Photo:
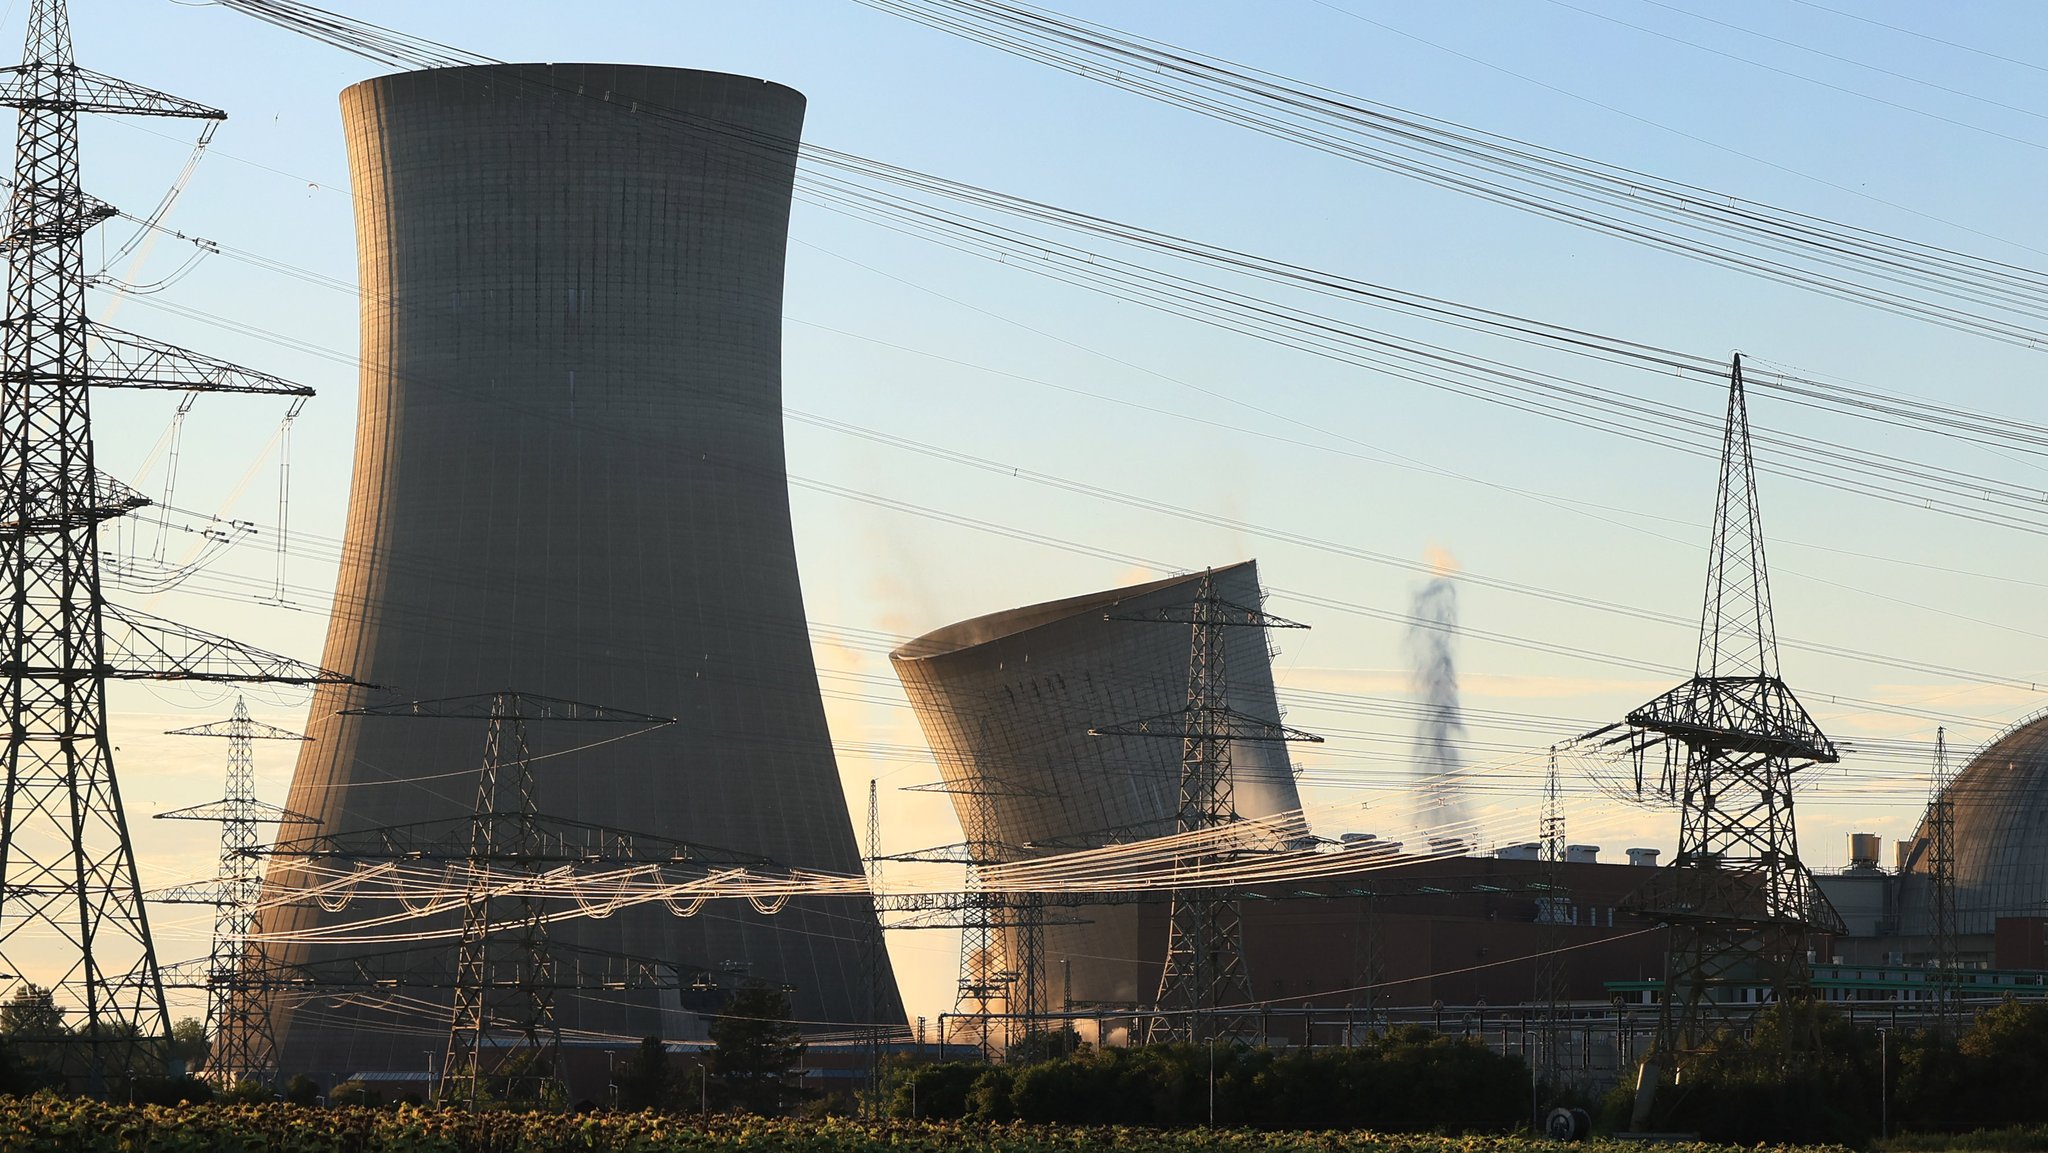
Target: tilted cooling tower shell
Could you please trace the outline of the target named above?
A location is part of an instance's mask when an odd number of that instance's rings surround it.
[[[780,375],[783,272],[802,95],[782,86],[737,76],[666,68],[574,64],[437,69],[366,80],[341,97],[356,205],[362,297],[361,410],[346,539],[324,664],[391,691],[320,690],[288,804],[319,824],[287,827],[287,838],[464,815],[474,806],[483,723],[336,716],[350,704],[516,690],[680,718],[676,725],[534,763],[543,812],[763,855],[783,865],[857,875],[861,866],[817,685],[796,568],[784,470]],[[877,998],[863,956],[878,932],[865,899],[795,899],[774,916],[720,901],[685,919],[656,903],[602,918],[563,916],[552,925],[553,940],[718,971],[730,962],[754,978],[790,986],[797,1017],[817,1025],[903,1018],[885,959]],[[445,994],[415,991],[405,1020],[329,1003],[280,1008],[285,1072],[418,1068],[445,1028]],[[701,1035],[702,1023],[670,995],[560,996],[561,1026],[623,1037]],[[622,735],[613,725],[537,724],[530,731],[541,754]],[[274,911],[264,931],[302,933],[392,908]],[[287,961],[345,953],[343,944],[273,947]]]
[[[1017,860],[1174,833],[1183,742],[1176,738],[1089,735],[1091,729],[1181,712],[1188,703],[1191,627],[1130,619],[1193,603],[1201,577],[1187,575],[996,613],[940,628],[896,649],[890,656],[937,761],[964,828],[984,811],[992,826],[985,834]],[[1165,933],[1144,931],[1135,905],[1060,910],[1044,931],[1050,1004],[1057,1008],[1067,977],[1078,1002],[1151,1002],[1166,949]],[[1307,834],[1289,755],[1278,741],[1238,741],[1232,746],[1235,810],[1246,818],[1276,817],[1282,843]],[[1260,628],[1224,628],[1228,701],[1238,713],[1271,722],[1280,719],[1266,634]],[[1254,561],[1213,570],[1214,591],[1221,600],[1255,609],[1263,597]],[[1248,947],[1255,980],[1260,957]]]

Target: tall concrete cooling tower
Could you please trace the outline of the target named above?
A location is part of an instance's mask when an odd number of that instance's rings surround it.
[[[1016,860],[1174,833],[1181,743],[1145,737],[1089,737],[1090,728],[1173,713],[1187,704],[1191,633],[1187,626],[1109,619],[1194,601],[1200,577],[1189,575],[991,614],[937,629],[896,649],[890,658],[920,721],[965,828],[986,816],[989,836]],[[1045,970],[1057,981],[1069,977],[1079,1002],[1152,1003],[1167,947],[1163,917],[1142,918],[1136,905],[1078,909],[1078,924],[1054,923],[1045,927]],[[1298,812],[1300,801],[1285,747],[1270,742],[1239,742],[1232,749],[1236,807],[1244,817]],[[1279,714],[1266,639],[1258,629],[1229,629],[1225,669],[1230,705],[1245,715],[1277,721]],[[1256,607],[1263,596],[1254,561],[1213,570],[1215,594],[1232,603]],[[1248,963],[1256,981],[1261,970],[1256,942],[1247,942]],[[1282,823],[1283,836],[1307,833],[1305,825]]]
[[[434,698],[510,689],[680,718],[678,725],[534,763],[542,812],[767,856],[786,866],[858,874],[861,864],[817,686],[793,546],[781,422],[780,333],[787,229],[804,98],[792,89],[745,77],[655,67],[573,64],[436,69],[367,80],[342,94],[360,251],[362,372],[353,486],[325,664],[392,691],[374,700]],[[879,932],[864,899],[793,900],[773,916],[728,901],[683,918],[656,903],[601,918],[558,918],[553,940],[695,966],[730,984],[732,968],[789,987],[797,1018],[818,1026],[904,1017],[885,959],[879,997],[871,993],[863,953]],[[338,710],[373,698],[359,690],[321,690],[287,804],[332,832],[461,816],[473,808],[482,723],[337,716]],[[330,1001],[278,1007],[283,1069],[321,1073],[420,1068],[448,996],[417,991],[399,1015]],[[615,992],[557,999],[565,1035],[700,1037],[703,1024],[675,994]],[[307,933],[391,909],[349,907],[336,914],[306,907],[270,917],[264,930]],[[618,735],[605,726],[540,724],[531,730],[539,754]],[[285,960],[338,956],[349,945],[274,945]]]

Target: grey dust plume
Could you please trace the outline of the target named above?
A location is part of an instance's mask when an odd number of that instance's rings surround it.
[[[1469,813],[1460,789],[1463,760],[1459,747],[1464,731],[1454,651],[1458,625],[1457,612],[1456,563],[1447,553],[1431,549],[1434,576],[1415,593],[1404,647],[1409,661],[1409,689],[1419,709],[1410,765],[1417,804],[1416,825],[1430,832],[1432,847],[1448,849],[1447,840],[1470,841]]]

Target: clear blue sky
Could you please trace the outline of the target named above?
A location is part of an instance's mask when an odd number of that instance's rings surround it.
[[[1281,350],[798,205],[789,272],[786,397],[791,408],[1095,485],[1401,558],[1445,548],[1469,571],[1684,616],[1698,609],[1712,464]],[[565,4],[332,2],[352,14],[503,59],[624,61],[736,71],[788,83],[810,97],[807,140],[932,173],[1405,288],[1713,356],[1735,351],[1880,388],[2035,420],[2048,352],[2010,348],[1763,283],[1428,188],[1013,59],[841,0]],[[1361,0],[1112,4],[1073,0],[1067,11],[1332,88],[1730,193],[2033,266],[2048,262],[2037,212],[2048,153],[2048,16],[2029,5],[1854,4],[1880,28],[1798,0],[1543,0],[1412,5]],[[335,94],[377,67],[211,5],[78,0],[73,10],[81,64],[226,108],[231,116],[166,223],[265,257],[353,282],[353,234]],[[2039,538],[1768,476],[1762,491],[1783,635],[2019,678],[2047,677]],[[1399,627],[1292,599],[1293,592],[1404,612],[1419,580],[1410,572],[1081,497],[793,422],[792,474],[1182,569],[1258,556],[1278,611],[1316,627],[1282,639],[1280,693],[1406,694]],[[911,635],[963,617],[1151,575],[1150,568],[988,534],[797,487],[792,500],[813,621]],[[115,322],[317,385],[293,440],[292,529],[331,540],[341,533],[354,413],[355,298],[332,288],[211,256],[156,294],[121,302]],[[1670,677],[1468,638],[1459,649],[1468,706],[1561,718],[1538,731],[1473,728],[1471,749],[1501,841],[1532,839],[1543,746],[1655,695]],[[210,828],[148,822],[146,814],[217,795],[221,749],[148,735],[224,712],[227,698],[201,690],[128,687],[117,698],[123,781],[150,885],[205,871]],[[2034,692],[1789,652],[1785,673],[1831,733],[1928,739],[1933,723],[1832,703],[1830,695],[1922,705],[1984,721],[1951,734],[1964,749],[2042,704]],[[1324,832],[1373,827],[1401,808],[1410,722],[1363,703],[1294,697],[1288,721],[1334,737],[1303,757],[1307,797]],[[177,503],[274,524],[276,403],[208,396],[187,421]],[[271,580],[267,543],[246,543],[153,609],[308,658],[318,654],[333,569],[309,546],[291,556],[289,607],[263,607],[227,591],[225,575]],[[1691,631],[1468,585],[1462,615],[1471,628],[1677,667],[1691,664]],[[1850,828],[1907,836],[1921,808],[1917,766],[1848,762],[1802,796],[1802,842],[1817,867],[1843,863]],[[85,136],[88,189],[138,213],[160,198],[189,151],[187,124],[93,122]],[[922,746],[880,653],[818,647],[837,740]],[[885,783],[884,849],[903,850],[958,838],[943,798],[895,790],[936,777],[930,764],[847,752],[840,763],[856,813],[871,775]],[[2026,482],[2035,464],[1758,401],[1754,421]],[[170,398],[112,396],[98,412],[104,466],[160,494]],[[1591,379],[1685,411],[1718,413],[1721,397],[1699,386],[1487,345],[1460,346]],[[913,1013],[951,1008],[951,940],[920,932],[891,943]],[[1676,822],[1579,795],[1571,802],[1573,840],[1669,846]],[[162,914],[157,923],[167,959],[203,952],[203,917]],[[192,250],[166,239],[130,279],[148,283],[178,270]],[[301,725],[304,698],[270,693],[252,703],[268,721]],[[266,794],[282,798],[289,755],[261,763]]]

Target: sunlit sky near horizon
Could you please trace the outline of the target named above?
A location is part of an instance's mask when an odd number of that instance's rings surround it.
[[[1332,737],[1297,756],[1318,832],[1373,829],[1404,805],[1412,727],[1400,624],[1327,604],[1404,614],[1424,577],[1357,553],[1419,561],[1439,548],[1467,572],[1685,618],[1698,612],[1714,477],[1711,459],[1441,392],[1158,313],[799,202],[792,218],[784,397],[790,410],[1021,469],[974,468],[799,418],[787,424],[797,547],[812,622],[907,636],[982,613],[1257,556],[1274,611],[1315,627],[1283,637],[1275,671],[1288,722]],[[739,72],[789,84],[809,97],[806,141],[1094,214],[1419,292],[1718,358],[1733,352],[1887,392],[2038,422],[2048,350],[2005,345],[1783,287],[1464,197],[1164,106],[839,0],[564,4],[330,0],[348,14],[506,60],[637,62]],[[1256,4],[1066,1],[1060,10],[1297,79],[1692,184],[2029,267],[2048,264],[2038,193],[2048,172],[2048,13],[2022,3],[1928,6],[1778,0],[1551,0],[1393,4],[1370,0],[1277,0]],[[1787,648],[1785,675],[1832,736],[1931,741],[1935,722],[1842,701],[1911,705],[1956,717],[1949,739],[1965,752],[2042,705],[2048,614],[2041,537],[1765,473],[1760,486],[1782,637],[1996,676],[1953,677]],[[317,386],[292,438],[290,528],[318,541],[290,553],[284,604],[271,604],[280,402],[205,396],[186,422],[175,501],[264,526],[182,589],[113,594],[143,608],[309,659],[318,657],[350,477],[357,302],[349,290],[158,240],[108,270],[159,292],[90,297],[96,317]],[[354,283],[353,228],[336,93],[379,67],[209,4],[75,0],[79,63],[229,110],[167,225],[326,278]],[[1694,630],[1464,582],[1458,654],[1465,705],[1535,718],[1508,730],[1473,723],[1465,751],[1491,842],[1535,839],[1545,749],[1666,689],[1693,660]],[[208,872],[213,828],[149,821],[149,814],[218,796],[223,749],[154,734],[226,714],[233,693],[171,685],[122,685],[115,696],[119,767],[147,888]],[[882,652],[818,643],[817,655],[850,807],[858,824],[871,776],[882,783],[885,852],[958,840],[945,797],[901,790],[935,778]],[[1924,802],[1925,765],[1850,758],[1810,779],[1800,799],[1802,848],[1815,868],[1844,865],[1849,830],[1909,836]],[[1753,423],[2048,488],[2042,461],[1756,397]],[[83,135],[87,189],[143,213],[176,178],[193,140],[184,122],[95,120]],[[1696,382],[1536,352],[1366,313],[1369,321],[1717,419],[1724,397]],[[114,395],[95,411],[103,468],[161,497],[173,397]],[[1606,848],[1671,845],[1675,818],[1618,804],[1568,780],[1570,838]],[[912,1015],[950,1010],[956,958],[950,933],[895,933],[890,949]],[[204,953],[207,913],[162,909],[154,921],[165,960]],[[1031,471],[1240,522],[1236,529],[1031,482]],[[303,729],[305,695],[262,690],[249,698],[262,720]],[[812,481],[1019,532],[1007,535],[806,487]],[[258,748],[263,795],[281,801],[291,771],[288,751]],[[90,238],[89,263],[129,239],[119,221]],[[156,550],[146,517],[121,547]],[[8,6],[0,37],[18,38],[24,4]]]

